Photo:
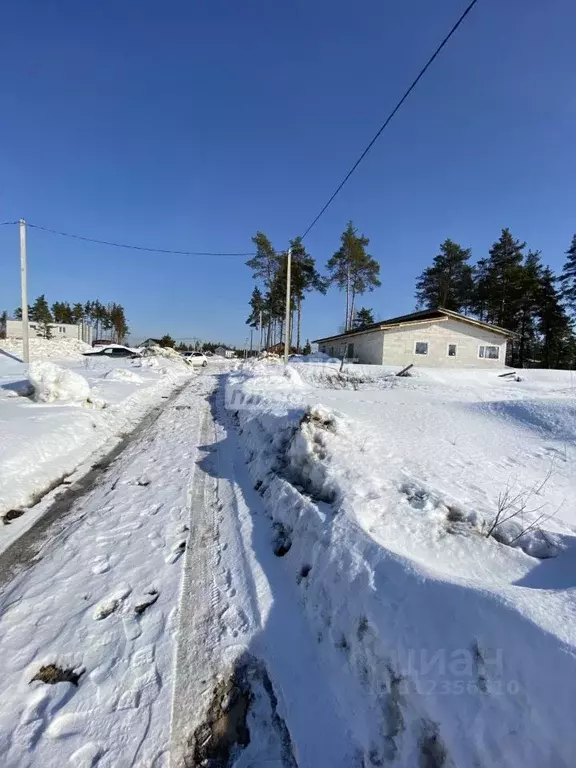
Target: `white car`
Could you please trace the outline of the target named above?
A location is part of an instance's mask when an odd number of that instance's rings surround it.
[[[182,355],[190,364],[199,366],[206,367],[208,363],[207,359],[204,353],[197,351],[192,352],[183,352]]]

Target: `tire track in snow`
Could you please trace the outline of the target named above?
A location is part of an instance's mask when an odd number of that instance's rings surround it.
[[[194,482],[195,498],[192,505],[191,538],[204,545],[204,551],[187,552],[187,575],[183,585],[175,695],[172,724],[172,768],[203,764],[202,759],[217,757],[217,765],[228,765],[228,733],[232,732],[232,743],[245,746],[237,765],[295,767],[298,761],[302,768],[349,768],[355,764],[355,750],[347,739],[345,724],[317,658],[318,647],[303,615],[298,587],[273,551],[273,532],[261,500],[254,489],[232,420],[225,411],[223,386],[213,397],[214,435],[212,455],[197,468],[205,477]],[[249,730],[249,741],[242,741],[243,732],[233,706],[228,710],[219,708],[223,700],[244,701],[243,715]]]
[[[44,542],[36,560],[7,585],[0,599],[3,631],[0,635],[0,670],[4,684],[0,708],[0,753],[7,768],[97,765],[101,768],[138,765],[159,767],[169,765],[169,720],[173,675],[173,661],[182,558],[188,531],[190,489],[202,414],[207,409],[204,395],[213,386],[213,378],[199,376],[163,412],[153,426],[133,442],[84,497],[77,500],[67,517],[56,528],[58,535]],[[52,665],[80,673],[78,684],[29,682],[41,667]]]

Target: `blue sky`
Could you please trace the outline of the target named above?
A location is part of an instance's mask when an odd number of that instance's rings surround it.
[[[102,239],[184,250],[246,251],[256,230],[263,230],[278,248],[305,229],[418,70],[466,5],[465,0],[405,0],[401,2],[325,0],[211,0],[123,1],[21,0],[3,4],[0,34],[0,221],[22,217],[44,226]],[[307,246],[322,267],[334,251],[348,218],[371,239],[370,251],[381,263],[383,288],[361,300],[382,318],[412,310],[415,278],[431,260],[443,238],[452,237],[481,257],[506,225],[558,270],[576,227],[574,180],[576,173],[576,69],[574,65],[574,0],[481,0],[307,240]],[[244,343],[251,276],[242,258],[203,258],[156,255],[101,247],[29,231],[30,296],[45,292],[50,301],[93,298],[124,303],[134,337],[162,334]],[[345,298],[333,288],[327,297],[309,296],[304,305],[303,334],[312,338],[334,332],[343,320]],[[18,229],[0,229],[0,308],[19,305]]]

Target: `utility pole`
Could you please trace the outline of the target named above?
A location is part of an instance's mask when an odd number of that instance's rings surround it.
[[[21,278],[21,292],[22,326],[23,352],[23,359],[25,363],[29,363],[29,336],[28,313],[27,276],[27,262],[26,239],[26,225],[24,220],[20,218],[20,256]]]
[[[290,325],[291,303],[291,263],[292,249],[289,247],[287,254],[287,271],[286,294],[285,340],[284,361],[287,365],[290,351]]]

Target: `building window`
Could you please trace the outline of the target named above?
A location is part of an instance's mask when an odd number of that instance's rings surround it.
[[[416,343],[415,341],[415,347],[414,351],[416,355],[427,355],[428,353],[428,342],[417,341]]]
[[[500,350],[499,346],[483,345],[479,346],[478,357],[484,359],[499,359],[499,354]]]
[[[347,358],[349,359],[353,359],[354,357],[354,345],[353,343],[349,343],[347,347]]]
[[[457,345],[455,344],[448,344],[448,351],[447,353],[449,357],[456,357],[457,353]]]

